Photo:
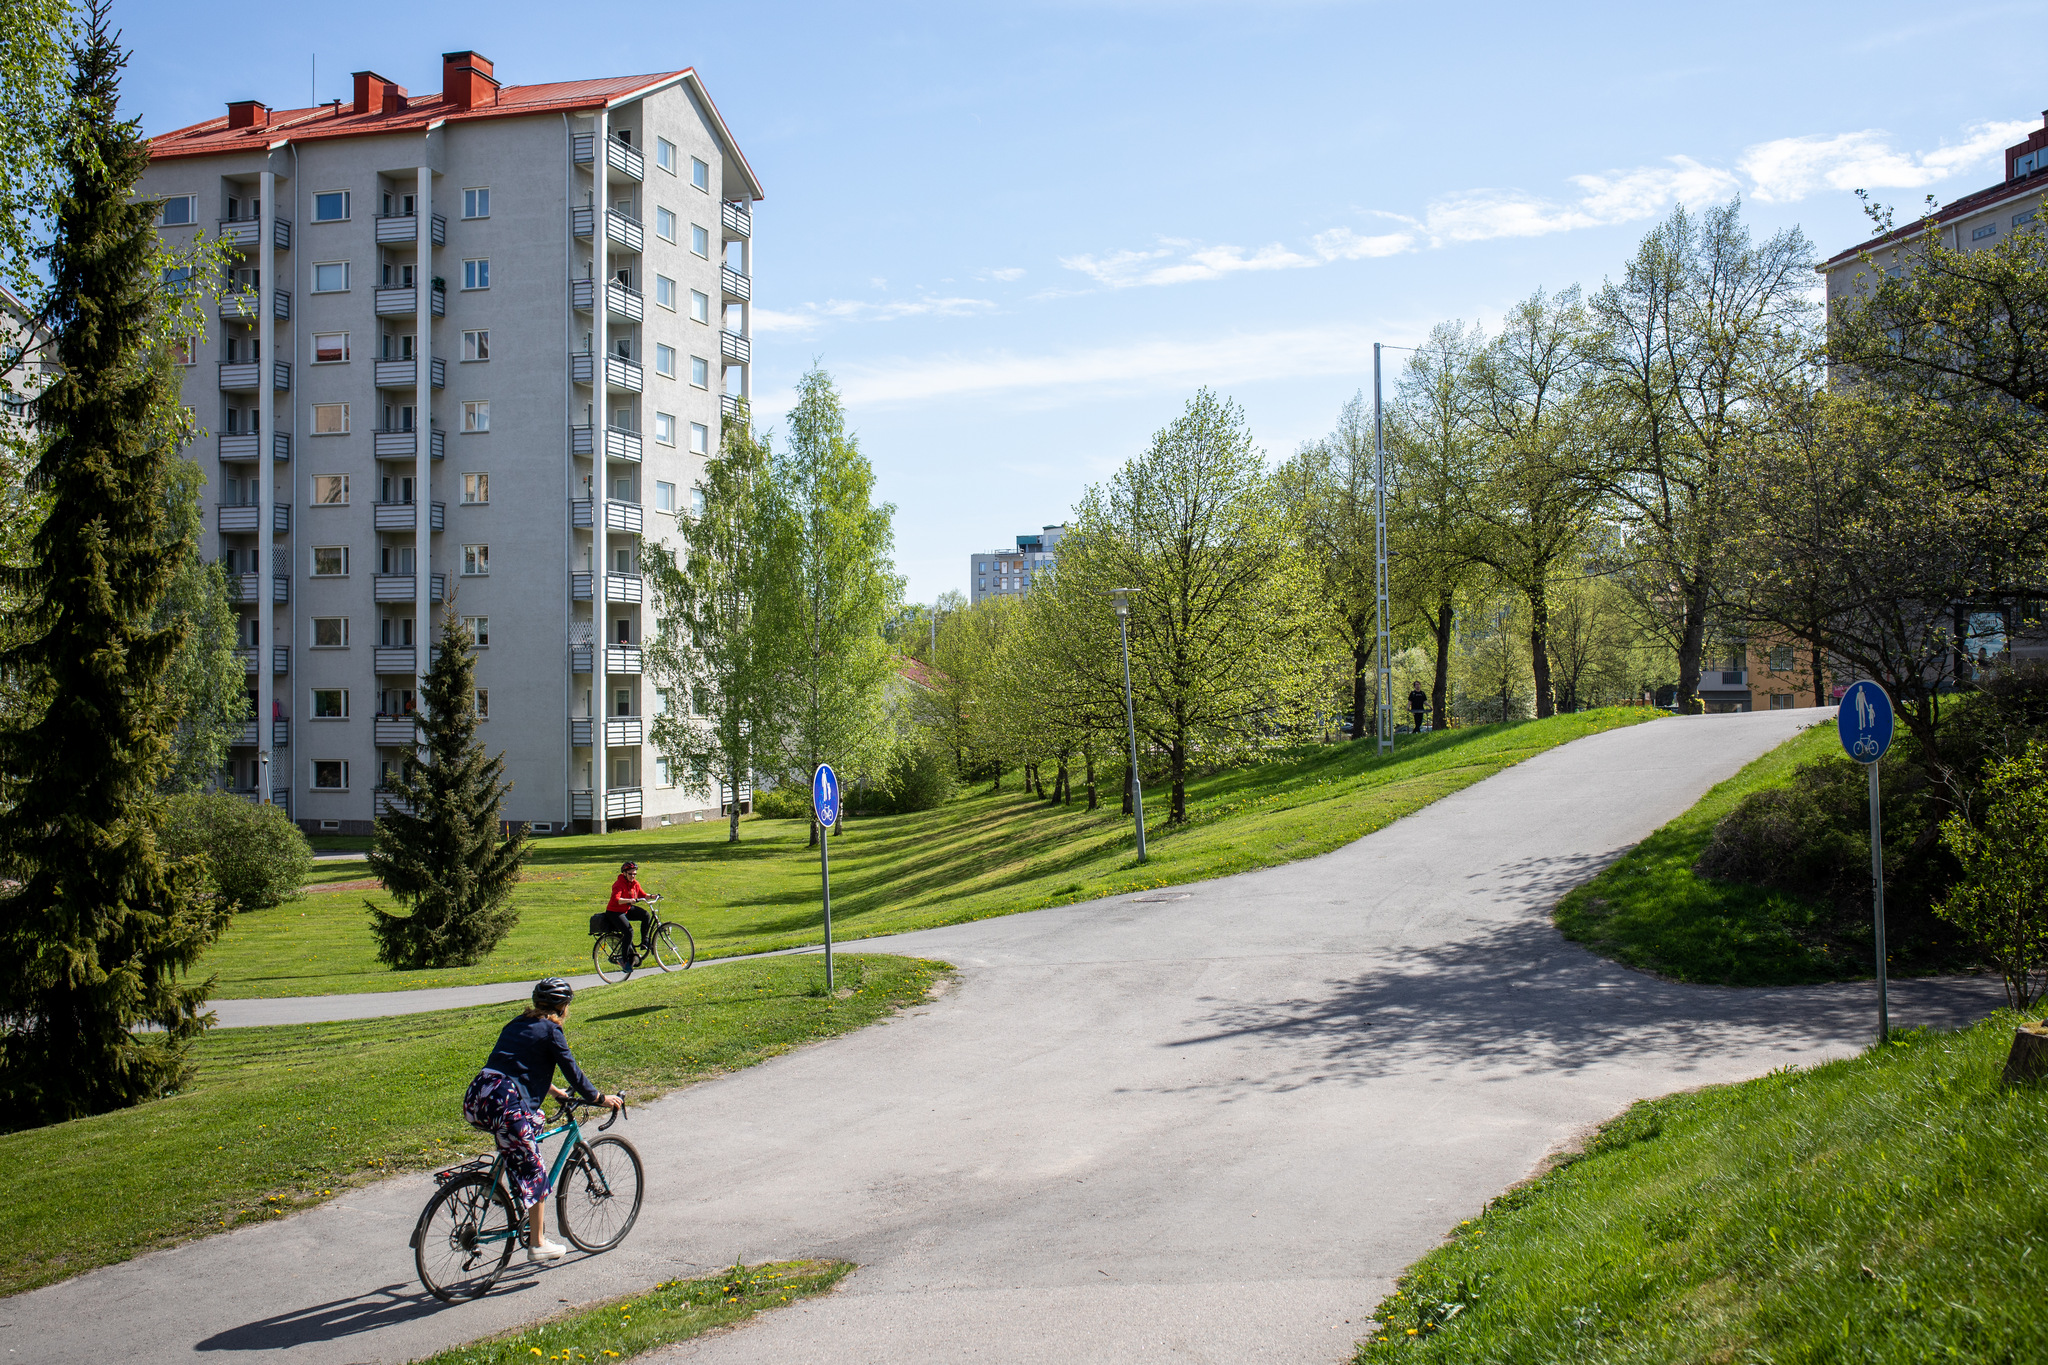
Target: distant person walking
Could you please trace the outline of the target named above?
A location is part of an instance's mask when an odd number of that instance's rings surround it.
[[[1422,732],[1424,714],[1428,706],[1429,698],[1417,682],[1411,688],[1408,698],[1409,708],[1413,717],[1413,731],[1418,734]]]

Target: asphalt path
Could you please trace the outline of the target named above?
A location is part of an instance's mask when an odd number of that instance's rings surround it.
[[[870,941],[861,947],[942,958],[961,968],[950,991],[888,1022],[668,1096],[624,1124],[651,1170],[646,1210],[620,1251],[512,1274],[484,1301],[441,1306],[418,1290],[405,1240],[432,1186],[423,1175],[392,1179],[298,1216],[156,1253],[6,1301],[0,1321],[39,1360],[401,1362],[589,1300],[742,1260],[842,1256],[861,1265],[838,1291],[664,1353],[664,1361],[921,1365],[925,1362],[1340,1362],[1401,1269],[1555,1149],[1637,1098],[1852,1053],[1875,1025],[1872,986],[1739,990],[1679,986],[1613,966],[1561,940],[1547,920],[1556,897],[1690,804],[1709,787],[1817,717],[1813,710],[1663,720],[1584,739],[1525,762],[1330,855],[1227,879]],[[2002,1002],[1995,982],[1946,980],[1894,986],[1894,1023],[1956,1025]]]

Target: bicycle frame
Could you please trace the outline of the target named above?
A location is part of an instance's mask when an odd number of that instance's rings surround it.
[[[557,1136],[569,1135],[559,1149],[549,1170],[550,1192],[558,1189],[561,1175],[568,1159],[581,1141],[581,1127],[574,1110],[565,1106],[564,1120],[559,1126],[543,1131],[535,1140],[537,1146]],[[476,1238],[480,1245],[524,1236],[523,1218],[506,1233],[488,1232]],[[494,1190],[503,1183],[505,1156],[500,1151],[492,1161],[489,1172],[490,1185]],[[609,1194],[609,1187],[600,1168],[596,1168],[596,1177]],[[436,1175],[444,1179],[462,1168],[451,1168]]]

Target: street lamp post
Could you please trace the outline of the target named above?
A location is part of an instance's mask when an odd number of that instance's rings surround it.
[[[267,747],[259,750],[260,770],[260,790],[258,796],[258,804],[271,804],[271,784],[269,772],[271,756],[270,751]]]
[[[1128,629],[1130,613],[1129,597],[1137,589],[1119,588],[1111,590],[1116,614],[1119,620],[1122,645],[1122,662],[1130,756],[1129,780],[1135,820],[1137,860],[1141,865],[1147,860],[1141,783],[1139,775],[1138,752],[1129,664]]]

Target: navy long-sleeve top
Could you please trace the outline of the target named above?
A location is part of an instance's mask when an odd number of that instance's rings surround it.
[[[594,1103],[600,1094],[580,1069],[571,1052],[561,1025],[549,1017],[520,1015],[505,1025],[484,1067],[507,1075],[518,1083],[531,1106],[538,1109],[547,1097],[557,1066],[561,1069],[566,1083],[583,1098]]]

